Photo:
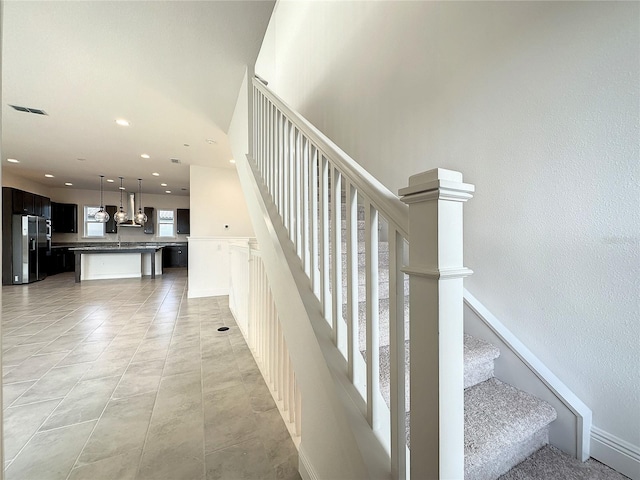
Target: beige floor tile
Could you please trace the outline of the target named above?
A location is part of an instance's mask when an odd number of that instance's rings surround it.
[[[33,380],[39,380],[47,371],[53,367],[65,357],[66,353],[52,353],[54,354],[40,355],[33,355],[19,365],[3,376],[3,383],[12,383]]]
[[[58,399],[14,407],[10,407],[4,410],[3,414],[4,438],[4,454],[5,460],[11,460],[17,455],[27,442],[37,431],[42,424],[58,405],[62,399]]]
[[[46,343],[34,343],[32,344],[18,345],[14,347],[3,350],[2,357],[3,365],[8,366],[17,366],[24,362],[27,359],[38,352],[48,344]]]
[[[240,384],[235,386],[213,392],[205,393],[204,402],[205,425],[204,429],[205,437],[205,451],[210,452],[221,449],[256,436],[258,427],[255,415],[252,410],[244,385]]]
[[[60,336],[54,340],[49,343],[39,351],[40,354],[53,353],[66,352],[70,352],[80,344],[84,340],[85,336],[81,334],[66,334]]]
[[[113,394],[113,398],[117,399],[137,395],[141,393],[152,392],[157,392],[160,382],[164,365],[164,360],[151,360],[147,362],[138,363],[129,365],[121,380]]]
[[[65,397],[73,388],[90,366],[90,364],[86,363],[62,367],[55,367],[48,372],[20,397],[16,400],[15,405],[20,405],[40,401]]]
[[[87,380],[83,380],[76,384],[43,425],[40,430],[46,430],[88,421],[99,418],[108,402],[120,378],[116,376],[97,379]]]
[[[5,480],[45,480],[65,480],[71,470],[78,455],[94,427],[95,421],[45,432],[40,432],[31,439],[20,456],[14,460],[5,473]]]
[[[206,460],[206,480],[248,479],[275,480],[275,470],[270,464],[266,456],[262,442],[258,439],[251,439],[246,441],[222,450],[217,451],[207,455]]]
[[[18,398],[33,385],[37,382],[35,381],[29,381],[27,382],[22,382],[10,384],[3,385],[2,397],[3,403],[3,409],[11,406],[14,401]]]
[[[141,454],[141,449],[137,449],[117,456],[111,457],[92,463],[73,468],[67,480],[135,480]]]
[[[84,465],[108,458],[123,454],[136,449],[142,449],[149,424],[156,395],[155,393],[149,393],[123,399],[110,401],[78,460],[78,466]]]
[[[174,269],[159,278],[74,283],[72,274],[61,274],[29,286],[29,296],[3,294],[4,336],[5,353],[15,346],[13,363],[24,357],[22,364],[5,367],[5,399],[14,403],[5,409],[7,464],[12,475],[38,475],[37,480],[56,478],[57,472],[67,472],[69,480],[101,479],[140,480],[223,478],[227,479],[246,478],[297,480],[297,453],[260,374],[229,311],[227,297],[188,299],[186,270]],[[93,430],[72,439],[66,432],[79,430],[88,424]],[[40,397],[63,395],[55,400],[17,405]],[[218,326],[231,325],[230,333],[217,332]],[[35,343],[45,343],[34,353]],[[43,467],[54,473],[41,475]]]

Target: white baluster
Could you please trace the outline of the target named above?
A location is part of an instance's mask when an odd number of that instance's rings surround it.
[[[365,205],[365,247],[366,295],[366,351],[367,373],[367,420],[374,431],[379,428],[378,421],[381,407],[379,399],[379,311],[378,288],[378,211],[366,200]]]
[[[311,221],[310,227],[311,231],[310,239],[311,245],[311,258],[312,284],[313,290],[318,299],[320,299],[321,284],[319,276],[319,264],[318,260],[320,239],[319,241],[318,214],[319,207],[318,196],[318,182],[319,156],[318,151],[312,144],[310,170],[311,168],[310,183],[310,199]]]
[[[401,269],[402,267],[404,240],[395,228],[389,223],[388,237],[389,241],[389,320],[390,364],[390,390],[391,462],[392,476],[394,480],[402,480],[406,478],[407,459],[405,421],[406,417],[405,380],[406,365],[405,360],[405,328],[404,307],[404,275]]]
[[[342,175],[335,167],[331,167],[331,231],[332,235],[331,239],[332,281],[332,331],[333,341],[337,345],[345,355],[345,334],[344,330],[345,326],[342,320],[342,265],[341,212],[341,208],[342,200],[341,196],[342,184]]]
[[[329,251],[329,236],[330,232],[329,221],[329,195],[328,190],[329,170],[330,166],[326,157],[321,154],[320,163],[321,173],[320,198],[320,236],[319,240],[320,256],[320,263],[321,301],[323,314],[328,323],[331,324],[332,311],[330,301],[330,290]]]

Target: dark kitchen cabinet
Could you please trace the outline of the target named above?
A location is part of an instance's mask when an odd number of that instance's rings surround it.
[[[78,223],[78,209],[77,204],[72,204],[52,202],[51,204],[52,210],[52,231],[56,233],[77,233],[78,229],[77,225]]]
[[[75,253],[67,247],[53,247],[50,256],[48,257],[49,261],[47,268],[47,275],[53,275],[64,272],[71,272],[75,271]]]
[[[177,234],[190,234],[190,209],[177,209]]]
[[[105,211],[109,214],[109,219],[105,225],[105,233],[117,233],[117,228],[115,220],[115,214],[117,213],[118,207],[113,205],[105,205]]]
[[[6,201],[11,207],[10,212],[13,214],[42,216],[48,219],[51,219],[51,203],[49,198],[32,193],[9,187],[3,187],[3,191],[6,191]]]
[[[51,200],[47,197],[41,197],[42,201],[42,216],[49,220],[51,219]]]
[[[13,213],[17,214],[32,215],[36,214],[35,209],[35,196],[33,193],[22,191],[23,190],[12,189],[12,207]]]
[[[162,256],[163,260],[163,267],[171,268],[176,267],[188,267],[188,245],[182,246],[167,246],[163,248],[163,252]]]
[[[147,217],[147,220],[144,225],[144,233],[147,234],[154,234],[154,228],[155,224],[154,219],[154,208],[152,207],[144,207],[144,212]]]

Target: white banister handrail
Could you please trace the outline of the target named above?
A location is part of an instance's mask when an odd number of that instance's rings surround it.
[[[282,112],[288,117],[304,127],[305,133],[331,162],[335,165],[347,176],[360,192],[367,196],[372,205],[387,219],[393,222],[395,227],[404,238],[408,238],[408,208],[387,188],[321,132],[298,113],[290,108],[287,104],[258,80],[253,78],[253,86],[266,97]]]

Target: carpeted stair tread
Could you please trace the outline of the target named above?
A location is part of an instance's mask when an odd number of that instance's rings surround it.
[[[469,388],[475,385],[483,382],[493,377],[494,361],[500,354],[500,350],[493,345],[483,340],[464,334],[464,389]]]
[[[552,446],[547,445],[516,466],[498,479],[501,480],[626,480],[628,478],[594,459],[590,459],[583,463]]]
[[[499,349],[488,343],[466,334],[463,339],[464,351],[464,378],[474,377],[474,372],[479,366],[482,367],[486,362],[490,362],[492,367],[494,359],[499,355]],[[389,371],[390,373],[390,349],[389,345],[382,345],[379,350],[380,362],[380,389],[388,407],[389,406],[390,384]],[[409,409],[409,378],[408,374],[410,367],[410,341],[405,339],[405,362],[407,375],[405,380],[406,384],[406,389],[405,394],[407,401],[406,409]],[[366,358],[366,349],[360,353]]]
[[[465,391],[465,471],[481,468],[503,455],[505,451],[524,442],[546,427],[556,418],[556,411],[547,403],[525,392],[521,391],[494,378],[492,378]]]

